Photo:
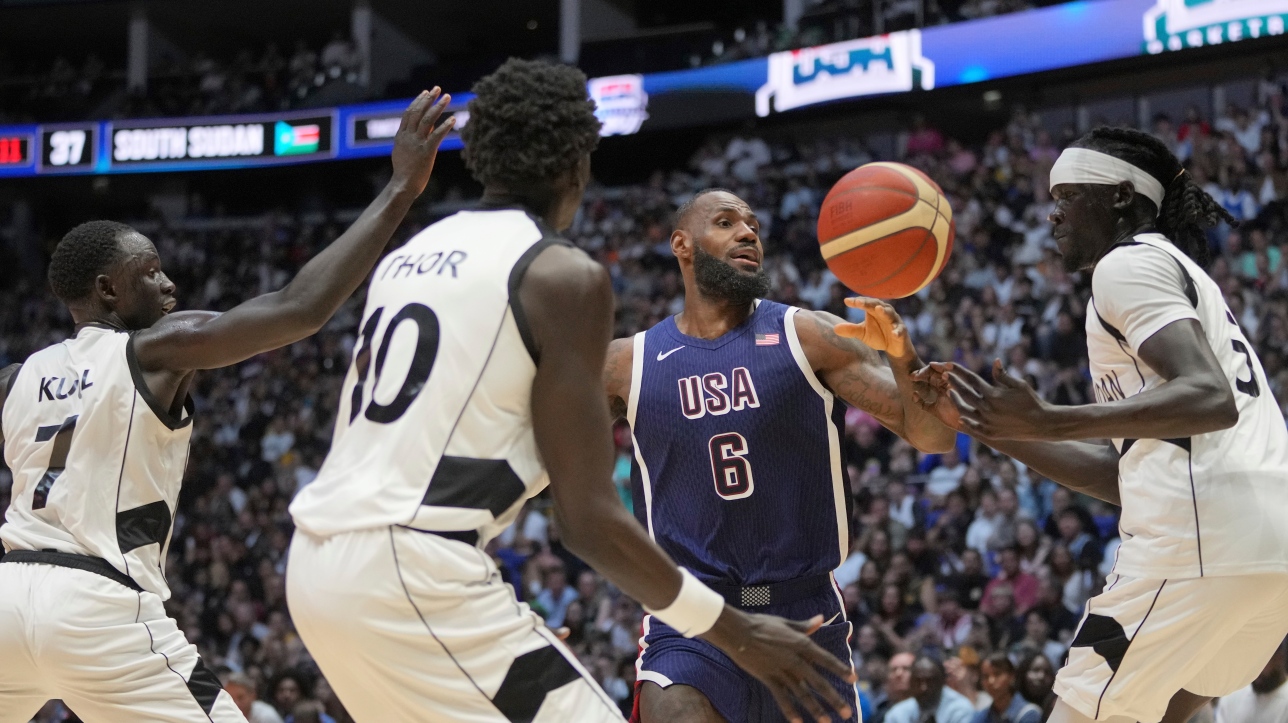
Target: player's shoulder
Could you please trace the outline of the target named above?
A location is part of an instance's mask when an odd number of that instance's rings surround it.
[[[524,272],[519,285],[525,299],[535,296],[574,300],[572,299],[599,297],[606,292],[611,298],[611,283],[606,269],[584,252],[557,236],[547,238],[543,245],[533,247],[533,257]]]
[[[1117,290],[1154,279],[1160,276],[1171,279],[1180,275],[1180,261],[1168,248],[1171,243],[1159,235],[1146,235],[1137,237],[1112,247],[1097,263],[1092,272],[1093,294],[1099,295],[1112,294]]]

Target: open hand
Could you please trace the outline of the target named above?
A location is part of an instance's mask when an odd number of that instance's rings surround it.
[[[455,126],[455,116],[451,117],[442,123],[435,125],[452,98],[436,87],[431,91],[424,91],[415,98],[403,114],[400,126],[395,136],[392,154],[393,174],[390,184],[400,191],[419,196],[426,186],[433,168],[439,146],[447,134]]]
[[[798,708],[804,709],[816,720],[825,723],[832,720],[828,711],[834,711],[843,719],[850,720],[855,713],[819,669],[852,683],[856,680],[851,664],[842,661],[813,643],[808,637],[823,625],[823,616],[818,615],[807,621],[791,621],[773,616],[748,613],[727,606],[714,628],[702,637],[724,651],[735,663],[762,682],[771,692],[786,719],[798,723],[802,720]]]
[[[844,323],[834,326],[835,334],[843,337],[857,339],[873,349],[886,352],[893,359],[905,361],[916,355],[902,319],[890,304],[875,298],[863,297],[846,297],[845,304],[852,308],[862,309],[865,313],[864,321],[857,323]]]
[[[989,383],[973,372],[959,365],[931,363],[929,376],[946,375],[949,385],[948,395],[959,414],[963,431],[981,439],[1018,440],[1049,439],[1050,408],[1028,384],[1007,374],[1000,359],[995,360],[992,371],[994,383]]]

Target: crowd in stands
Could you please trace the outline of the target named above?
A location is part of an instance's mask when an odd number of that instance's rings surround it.
[[[200,52],[153,63],[145,89],[126,90],[125,68],[109,68],[98,55],[90,53],[81,64],[60,55],[47,67],[18,69],[0,57],[0,122],[16,122],[81,120],[91,115],[114,118],[192,116],[273,111],[306,105],[319,90],[331,83],[358,84],[362,71],[362,60],[352,41],[337,32],[319,51],[300,39],[288,50],[270,42],[259,53],[247,47],[225,58]]]
[[[835,573],[854,629],[852,645],[868,720],[904,723],[935,707],[938,721],[1038,721],[1053,706],[1052,684],[1087,599],[1102,590],[1118,544],[1116,508],[1078,496],[964,436],[953,453],[924,456],[859,410],[846,412],[845,450],[854,505],[851,553]],[[175,522],[167,573],[173,593],[167,608],[256,723],[349,720],[292,628],[284,601],[285,554],[292,530],[287,504],[315,475],[325,455],[361,309],[361,297],[351,300],[317,336],[226,370],[201,373],[192,392],[198,409],[184,492]],[[998,357],[1055,404],[1091,402],[1083,326],[1088,278],[1063,271],[1048,229],[1048,170],[1073,130],[1043,128],[1034,115],[1017,111],[1010,122],[973,147],[918,119],[899,140],[897,157],[926,171],[943,188],[955,211],[957,241],[949,266],[925,292],[897,303],[924,360],[952,360],[980,371]],[[820,261],[814,229],[821,196],[843,173],[876,157],[864,139],[841,137],[795,139],[736,136],[710,140],[685,168],[658,169],[645,184],[615,188],[592,187],[569,236],[611,271],[618,307],[616,336],[630,335],[682,310],[682,283],[667,244],[674,207],[700,188],[724,185],[749,202],[761,218],[774,299],[847,316],[846,293]],[[1288,241],[1288,134],[1282,88],[1268,83],[1254,108],[1230,108],[1219,117],[1157,118],[1153,129],[1243,224],[1211,230],[1209,268],[1264,365],[1271,394],[1288,403],[1288,271],[1283,260]],[[631,709],[641,609],[564,548],[545,494],[527,503],[516,523],[487,548],[518,595],[556,627],[569,628],[568,642],[624,712]],[[307,258],[342,232],[341,224],[272,214],[234,229],[187,231],[155,221],[148,228],[185,307],[221,309],[282,286]],[[0,367],[67,336],[72,323],[38,278],[0,289]],[[1266,681],[1216,713],[1222,723],[1277,723],[1288,700],[1281,655],[1267,667]],[[631,434],[618,427],[615,484],[630,505]],[[6,506],[10,480],[0,468],[0,509]],[[1265,717],[1267,694],[1278,701],[1279,718]],[[65,720],[54,701],[40,721]],[[403,238],[431,219],[419,218],[401,233]]]

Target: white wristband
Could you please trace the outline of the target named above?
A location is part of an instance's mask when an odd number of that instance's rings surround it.
[[[694,577],[687,569],[680,567],[682,585],[677,596],[665,609],[647,611],[688,638],[704,633],[711,629],[723,610],[726,601],[722,596]]]

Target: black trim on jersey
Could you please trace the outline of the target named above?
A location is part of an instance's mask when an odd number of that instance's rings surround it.
[[[1104,320],[1094,305],[1094,296],[1090,298],[1091,303],[1091,308],[1102,328],[1120,343],[1126,343],[1126,338],[1118,329]]]
[[[42,564],[81,570],[99,575],[137,592],[142,592],[143,588],[132,579],[114,567],[106,559],[52,550],[42,550],[38,551],[15,549],[0,557],[0,562],[12,563]]]
[[[542,233],[541,239],[524,252],[516,262],[511,271],[508,282],[509,303],[521,338],[535,365],[539,362],[539,350],[528,323],[526,315],[521,303],[519,293],[522,280],[532,262],[547,248],[558,245],[576,248],[573,244],[548,227],[539,217],[527,212],[530,219]]]
[[[582,677],[576,668],[553,646],[546,646],[520,655],[513,660],[501,684],[492,700],[497,709],[512,723],[528,723],[533,720],[549,693]]]
[[[134,347],[135,336],[131,334],[126,346],[125,352],[131,377],[138,393],[144,400],[155,416],[171,430],[181,429],[192,424],[195,405],[190,395],[185,398],[183,407],[189,415],[182,419],[176,418],[156,397],[145,381]]]
[[[5,391],[3,399],[7,399],[12,392],[22,367],[22,363],[15,363],[4,367],[0,372],[6,371],[10,369],[13,370],[8,379],[5,386]]]
[[[1134,638],[1139,635],[1153,610],[1158,598],[1166,584],[1167,580],[1164,580],[1160,586],[1151,604],[1131,640],[1127,640],[1127,647],[1129,647]],[[1113,671],[1106,683],[1098,699],[1096,713],[1095,717],[1098,718],[1104,695],[1106,694],[1109,686],[1117,675],[1119,665],[1111,665]],[[1075,642],[1070,647],[1078,646],[1077,637],[1081,635],[1081,629],[1075,638]],[[1123,651],[1124,657],[1127,648],[1124,646]],[[1092,617],[1088,608],[1088,618]],[[1118,625],[1119,630],[1122,630],[1121,625]]]
[[[1198,507],[1197,506],[1197,497],[1193,474],[1193,456],[1188,444],[1189,440],[1187,438],[1185,448],[1187,452],[1187,465],[1190,483],[1195,522],[1196,532],[1196,543],[1200,577],[1204,577],[1201,541],[1201,530]]]
[[[440,460],[421,505],[429,505],[489,510],[495,518],[499,516],[522,497],[526,490],[525,485],[506,460],[465,458],[444,455]]]
[[[160,500],[127,510],[118,512],[116,518],[116,528],[119,546],[123,554],[150,544],[164,545],[169,533],[172,520],[170,509],[164,501]]]
[[[188,689],[207,716],[211,713],[219,694],[222,690],[222,686],[218,678],[205,664],[203,660],[199,655],[197,661],[186,683]]]
[[[136,622],[142,624],[149,637],[149,646],[150,652],[161,656],[165,662],[166,667],[179,678],[190,691],[189,683],[172,665],[168,656],[162,651],[155,650],[155,640],[152,635],[148,621],[139,621],[138,616],[141,612],[142,601],[140,592],[138,607],[139,613],[136,613]],[[213,723],[209,710],[203,709],[203,713],[209,722]],[[199,656],[197,665],[201,664]],[[194,675],[197,669],[194,667]],[[200,705],[201,701],[196,701]]]

